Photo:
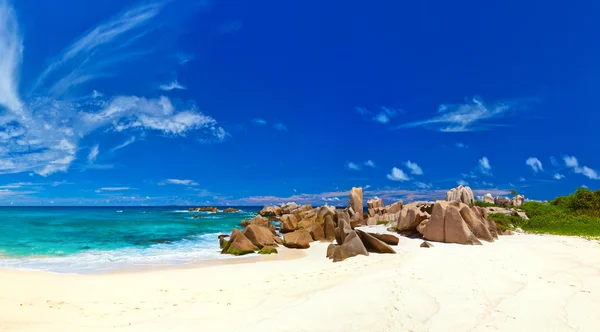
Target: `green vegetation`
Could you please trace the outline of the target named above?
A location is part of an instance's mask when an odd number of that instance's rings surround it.
[[[508,192],[512,195],[515,196],[515,197],[519,195],[517,191],[514,189],[512,189]]]
[[[516,217],[494,214],[489,215],[490,219],[495,221],[499,229],[512,226],[522,228],[525,232],[577,236],[581,236],[589,238],[600,238],[600,190],[594,192],[586,188],[579,188],[576,192],[568,196],[561,196],[550,202],[527,202],[521,208],[528,216],[530,220],[526,220]]]
[[[271,254],[277,254],[278,252],[276,248],[272,247],[264,247],[264,248],[258,251],[258,254],[264,255]]]
[[[475,201],[474,204],[476,206],[485,208],[486,207],[498,207],[498,206],[492,203],[489,203],[481,201]]]
[[[230,246],[226,252],[228,254],[239,256],[248,254],[256,252],[253,250],[240,250]]]
[[[526,221],[520,217],[512,216],[508,216],[504,214],[489,214],[487,219],[493,220],[496,224],[498,230],[498,234],[502,234],[506,230],[515,230],[516,227],[522,227],[522,223]]]
[[[387,225],[388,223],[388,221],[379,221],[378,220],[377,225]]]

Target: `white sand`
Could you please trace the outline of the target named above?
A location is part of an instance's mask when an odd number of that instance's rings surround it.
[[[503,237],[495,243],[472,247],[437,243],[432,249],[419,248],[421,241],[402,238],[396,255],[375,255],[353,258],[335,264],[325,258],[326,243],[314,243],[303,258],[194,268],[92,276],[66,275],[0,270],[0,331],[278,331],[498,331],[599,331],[600,324],[600,244],[578,238],[528,235]]]

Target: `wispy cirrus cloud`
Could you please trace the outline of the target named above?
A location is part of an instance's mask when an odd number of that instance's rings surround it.
[[[98,156],[99,152],[99,146],[100,145],[96,144],[90,150],[88,157],[88,163],[90,163],[90,164],[95,162]]]
[[[136,137],[134,136],[130,137],[132,138],[127,139],[127,140],[111,149],[110,152],[114,152],[126,147],[132,144],[136,141]]]
[[[181,136],[193,132],[206,142],[221,142],[229,135],[212,117],[205,115],[197,109],[194,102],[176,104],[166,97],[150,98],[122,95],[108,96],[97,93],[90,95],[88,90],[83,97],[78,94],[77,87],[90,83],[96,78],[105,76],[107,72],[117,72],[113,66],[144,52],[134,47],[138,41],[158,26],[149,27],[149,23],[159,15],[167,2],[142,3],[98,25],[76,40],[55,58],[39,77],[32,90],[24,95],[32,98],[22,98],[17,87],[25,85],[19,83],[19,73],[23,58],[23,45],[15,13],[8,0],[0,0],[0,106],[6,109],[0,116],[0,174],[27,172],[34,172],[42,176],[47,176],[57,172],[66,172],[77,158],[78,144],[82,138],[101,128],[117,131],[154,131],[172,136]],[[60,98],[67,91],[70,98]]]
[[[531,157],[526,160],[526,165],[530,166],[532,169],[534,173],[536,173],[542,171],[543,171],[543,166],[541,162],[538,158],[532,157]]]
[[[134,189],[130,187],[103,187],[95,190],[96,193],[107,192],[127,191]]]
[[[376,168],[376,166],[375,162],[371,160],[368,160],[364,162],[364,165],[368,167],[375,168]]]
[[[411,162],[410,160],[406,162],[405,161],[405,166],[410,170],[411,174],[416,175],[422,175],[423,173],[422,169],[421,168],[417,163]]]
[[[578,161],[576,157],[567,155],[563,157],[564,162],[567,167],[572,169],[576,174],[581,174],[589,178],[590,179],[596,180],[600,180],[600,176],[597,171],[589,167],[585,166],[580,166]]]
[[[560,180],[564,178],[566,177],[564,175],[559,173],[555,173],[553,177],[555,178],[553,179]]]
[[[267,125],[267,121],[261,118],[256,118],[252,120],[252,123],[256,125],[263,126]]]
[[[491,104],[485,104],[482,99],[478,97],[474,97],[471,101],[463,104],[443,104],[439,106],[436,115],[429,119],[406,123],[395,128],[397,129],[419,127],[445,132],[463,132],[483,130],[488,130],[499,125],[491,123],[492,120],[500,119],[518,108],[518,104],[511,102],[498,102]]]
[[[169,184],[176,185],[195,186],[196,186],[199,184],[193,180],[187,179],[167,179],[159,183],[159,185],[164,185]]]
[[[458,148],[466,149],[469,148],[466,144],[459,142],[454,145]]]
[[[390,123],[391,119],[403,111],[383,106],[380,106],[379,112],[372,112],[367,109],[363,107],[356,107],[355,109],[362,117],[366,119],[370,119],[371,121],[383,124],[387,124]]]
[[[165,91],[180,90],[184,90],[187,88],[182,85],[176,80],[167,84],[163,84],[159,86],[159,89]]]
[[[350,170],[356,171],[360,171],[361,169],[361,167],[357,164],[353,162],[347,162],[346,164],[346,168]]]

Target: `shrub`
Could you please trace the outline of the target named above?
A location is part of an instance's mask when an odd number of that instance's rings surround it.
[[[493,220],[496,224],[499,234],[502,234],[506,230],[513,230],[517,227],[521,227],[521,223],[525,220],[519,217],[510,216],[503,214],[489,214],[487,219]]]

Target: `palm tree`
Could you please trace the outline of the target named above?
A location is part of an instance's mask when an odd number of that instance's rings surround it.
[[[515,197],[519,195],[517,191],[514,189],[512,189],[508,192],[512,195],[515,196]]]

